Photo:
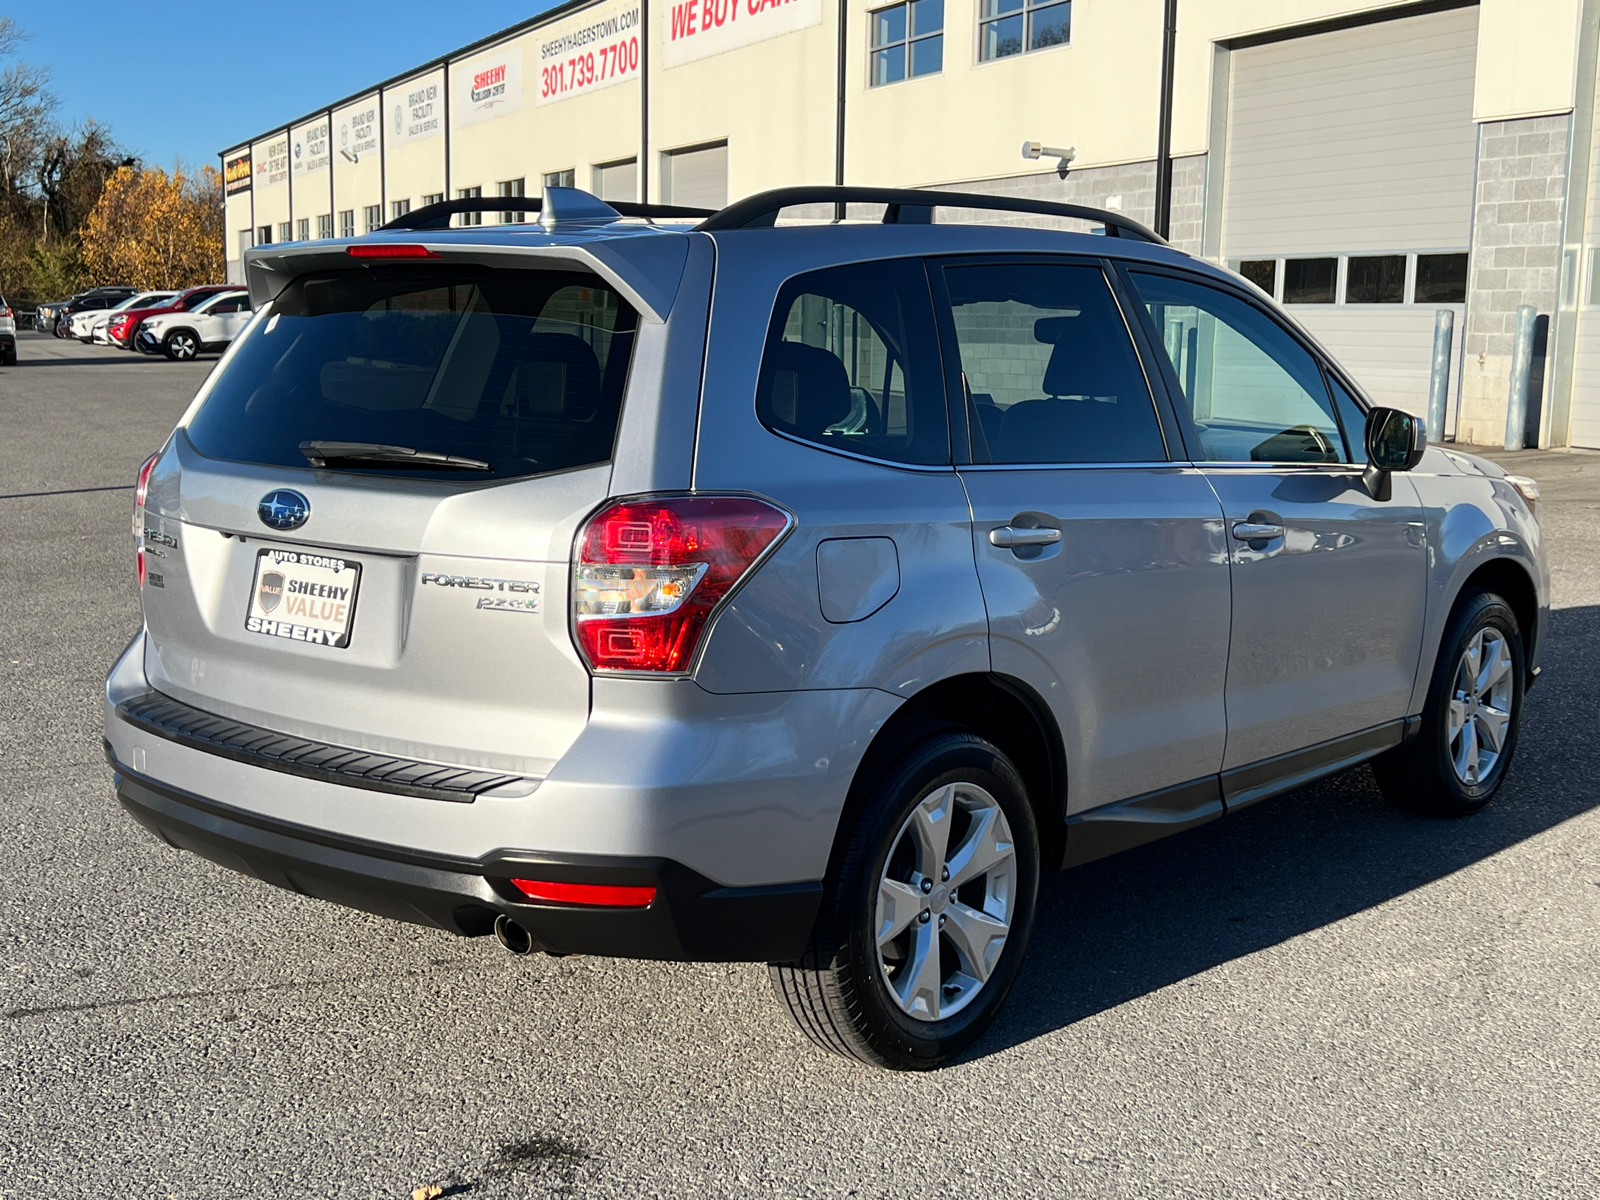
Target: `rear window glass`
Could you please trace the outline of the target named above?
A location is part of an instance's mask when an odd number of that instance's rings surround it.
[[[457,269],[364,270],[303,277],[290,284],[273,304],[271,313],[242,341],[187,431],[198,451],[215,458],[287,467],[310,466],[306,443],[341,444],[419,451],[418,465],[354,457],[326,457],[328,467],[370,473],[473,480],[525,476],[605,461],[611,457],[636,315],[616,292],[587,273]],[[456,467],[421,466],[426,456],[443,454],[459,460]]]

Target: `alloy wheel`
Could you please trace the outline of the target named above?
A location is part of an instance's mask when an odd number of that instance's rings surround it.
[[[967,1006],[984,987],[999,960],[1011,928],[1016,902],[1018,863],[1010,826],[997,800],[976,784],[958,782],[935,789],[914,808],[894,838],[878,888],[873,926],[881,973],[891,997],[905,1015],[928,1023],[948,1018]]]
[[[193,339],[181,334],[174,337],[171,343],[174,357],[183,360],[192,359],[196,353],[196,347]]]
[[[1448,707],[1446,736],[1448,753],[1458,781],[1476,787],[1492,775],[1503,753],[1511,720],[1514,694],[1512,657],[1504,634],[1490,626],[1479,630],[1468,642],[1459,659]]]

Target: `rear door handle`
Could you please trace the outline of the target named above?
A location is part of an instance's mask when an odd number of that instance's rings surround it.
[[[1235,524],[1232,529],[1233,535],[1239,541],[1268,540],[1283,537],[1285,532],[1283,525],[1243,521]]]
[[[1055,544],[1061,541],[1062,534],[1059,528],[1019,528],[1007,525],[992,529],[988,534],[988,539],[992,545],[1001,548],[1009,548]]]

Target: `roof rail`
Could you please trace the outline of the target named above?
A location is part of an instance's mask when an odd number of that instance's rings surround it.
[[[379,231],[406,231],[441,230],[449,227],[451,217],[458,213],[498,212],[541,213],[543,198],[497,197],[460,198],[427,205],[396,218],[380,227]],[[617,201],[606,201],[607,205],[619,215],[627,217],[694,219],[712,218],[715,214],[712,210],[678,206]]]
[[[845,204],[885,204],[884,224],[929,224],[933,208],[966,208],[1075,218],[1102,224],[1107,235],[1165,245],[1165,240],[1141,223],[1115,212],[1077,204],[969,193],[871,187],[814,185],[779,188],[759,193],[724,208],[695,227],[701,232],[772,227],[781,209],[797,205],[832,203],[838,212]]]

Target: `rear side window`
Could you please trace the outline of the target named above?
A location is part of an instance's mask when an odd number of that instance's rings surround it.
[[[948,416],[939,351],[924,266],[917,260],[895,260],[839,267],[798,277],[781,290],[763,361],[757,395],[757,415],[768,428],[833,449],[909,464],[941,465],[950,463]]]
[[[945,267],[944,276],[969,404],[974,461],[1001,464],[1065,464],[1163,461],[1168,458],[1152,398],[1125,324],[1100,268],[1092,265],[1021,263]]]
[[[343,272],[298,278],[274,301],[271,314],[239,343],[231,361],[187,430],[198,450],[215,458],[280,466],[307,467],[306,443],[357,443],[453,456],[469,462],[447,469],[341,457],[327,465],[367,473],[477,479],[527,476],[605,461],[611,456],[635,326],[635,314],[619,294],[589,274],[535,270],[501,271],[465,267]]]

